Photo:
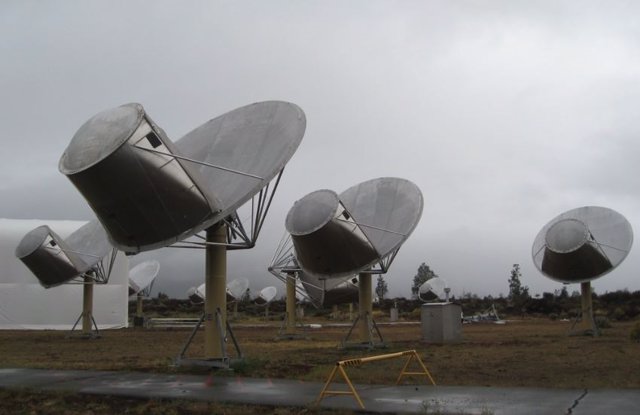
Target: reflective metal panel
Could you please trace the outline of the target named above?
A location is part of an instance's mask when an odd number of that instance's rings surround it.
[[[62,284],[88,271],[107,255],[111,249],[104,230],[96,220],[84,225],[74,232],[65,241],[61,238],[46,225],[38,227],[26,234],[16,248],[15,254],[31,271],[45,288],[48,288]]]
[[[237,209],[273,179],[284,167],[299,146],[306,128],[306,120],[304,112],[295,104],[279,101],[266,101],[239,108],[207,122],[187,134],[176,142],[176,146],[183,155],[200,163],[191,163],[203,179],[202,186],[220,201],[222,211],[200,226],[201,230],[207,228]]]
[[[399,178],[377,178],[352,187],[340,194],[340,200],[353,217],[381,257],[384,257],[400,246],[406,240],[416,227],[421,217],[423,208],[423,198],[420,189],[413,183],[407,180]]]
[[[445,281],[439,277],[435,277],[430,279],[424,283],[419,287],[419,298],[424,301],[429,301],[444,300],[446,297],[446,293],[445,289],[447,288]]]
[[[226,287],[227,299],[229,301],[240,301],[247,291],[249,287],[249,280],[243,277],[240,277],[229,282]]]
[[[159,272],[160,266],[159,262],[155,260],[148,260],[137,265],[129,271],[129,296],[135,295],[142,291],[153,283]]]
[[[407,180],[395,178],[377,178],[352,187],[336,197],[334,192],[327,190],[321,190],[311,193],[295,203],[287,216],[286,227],[291,236],[299,265],[305,272],[320,278],[339,278],[357,274],[369,268],[397,250],[415,228],[421,216],[423,205],[422,194],[416,185]]]
[[[73,138],[60,161],[60,171],[66,175],[83,195],[106,229],[113,243],[124,251],[137,251],[139,246],[161,247],[177,235],[207,219],[211,212],[219,210],[213,197],[209,197],[196,184],[197,175],[179,159],[172,156],[177,154],[175,147],[159,128],[148,118],[139,104],[128,105],[99,113],[82,126]],[[133,128],[121,128],[122,124],[132,127],[135,109],[137,125]],[[122,110],[128,108],[128,113]]]
[[[354,223],[349,214],[340,203],[336,194],[329,190],[319,190],[308,195],[296,202],[288,214],[285,225],[292,238],[297,260],[303,270],[316,276],[324,278],[334,278],[352,275],[354,271],[375,261],[380,257],[359,227]]]
[[[328,279],[321,279],[313,276],[302,271],[298,271],[298,277],[315,307],[320,308],[331,306],[337,304],[354,303],[358,301],[358,292],[357,277],[351,276],[346,278]]]
[[[301,141],[306,123],[303,112],[295,105],[282,102],[264,102],[237,109],[204,124],[191,132],[174,144],[148,116],[140,104],[129,104],[97,114],[79,129],[61,158],[59,168],[74,184],[86,199],[107,231],[113,244],[125,252],[138,252],[166,246],[190,236],[222,220],[263,188],[283,168]]]
[[[204,301],[206,295],[205,292],[205,284],[202,284],[198,287],[191,287],[187,292],[187,296],[192,303],[197,304],[202,304]]]
[[[259,294],[254,300],[256,304],[262,305],[267,304],[274,300],[277,294],[277,290],[275,286],[270,286],[262,289]]]
[[[542,228],[534,241],[532,252],[533,261],[537,268],[547,277],[565,283],[579,283],[589,281],[602,276],[614,269],[625,259],[632,245],[633,239],[633,232],[630,224],[621,214],[609,208],[590,206],[586,206],[568,211],[556,217]]]

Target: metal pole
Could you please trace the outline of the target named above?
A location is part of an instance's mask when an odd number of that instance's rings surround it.
[[[137,296],[136,313],[136,317],[141,318],[143,317],[143,299],[142,295],[138,294]]]
[[[205,272],[205,317],[204,321],[205,331],[205,359],[224,359],[226,353],[223,349],[226,327],[226,247],[222,245],[206,245]],[[206,230],[206,241],[222,244],[226,242],[226,225],[218,224]],[[220,310],[220,326],[218,326],[216,315],[216,310]]]
[[[287,274],[286,285],[286,315],[287,317],[285,334],[293,334],[295,331],[296,311],[295,307],[296,301],[295,282],[295,278],[293,274]]]
[[[92,336],[92,319],[93,295],[94,280],[88,276],[84,276],[83,293],[83,301],[82,324],[82,334],[86,336]]]
[[[595,324],[593,313],[592,293],[590,280],[589,281],[581,283],[581,310],[582,316],[581,321],[579,325],[580,329],[586,333],[590,333],[594,335],[598,335],[598,330]]]
[[[360,319],[359,337],[362,342],[369,342],[371,339],[370,334],[371,328],[370,328],[372,316],[372,274],[364,273],[359,274],[359,321]]]

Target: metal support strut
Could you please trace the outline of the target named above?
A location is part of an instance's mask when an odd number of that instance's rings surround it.
[[[220,358],[204,360],[200,359],[185,359],[184,355],[185,355],[195,336],[198,330],[201,326],[205,318],[206,313],[202,313],[199,320],[190,334],[186,342],[176,360],[176,364],[179,365],[189,363],[194,365],[215,367],[220,368],[229,368],[230,358],[226,351],[226,343],[227,339],[224,335],[222,328],[222,320],[220,311],[218,308],[215,319],[217,328],[220,334],[220,347],[223,352],[223,356]],[[243,359],[243,355],[230,324],[226,321],[226,332],[233,342],[236,353],[237,359]]]
[[[92,313],[93,305],[93,299],[94,277],[87,275],[84,276],[83,293],[83,309],[80,315],[75,322],[68,337],[74,337],[74,332],[77,325],[82,319],[82,330],[78,337],[89,339],[93,339],[100,338],[100,333],[97,325]]]

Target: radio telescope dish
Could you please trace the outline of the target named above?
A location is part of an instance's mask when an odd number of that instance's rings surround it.
[[[582,283],[601,277],[614,269],[625,259],[631,248],[633,241],[633,232],[630,224],[624,216],[609,208],[593,206],[585,206],[568,211],[556,217],[544,226],[535,239],[532,249],[533,262],[540,272],[549,278],[564,283]]]
[[[326,279],[322,280],[300,270],[298,277],[307,294],[310,301],[317,308],[321,308],[341,304],[358,302],[358,292],[357,277],[353,276],[342,279]]]
[[[593,206],[585,206],[568,211],[556,217],[542,228],[535,239],[532,249],[533,262],[541,273],[551,279],[564,283],[581,283],[581,314],[570,330],[575,333],[598,335],[599,331],[593,316],[591,281],[612,271],[627,257],[633,242],[633,233],[630,223],[619,213],[609,208]]]
[[[268,304],[275,299],[276,295],[277,295],[277,291],[276,287],[272,286],[269,286],[262,289],[259,294],[254,301],[257,303],[255,304],[263,305]]]
[[[240,301],[247,291],[249,287],[249,280],[243,277],[241,277],[231,281],[227,285],[226,291],[227,293],[227,297],[229,301]]]
[[[101,266],[101,262],[111,253],[112,259],[115,259],[115,253],[107,238],[105,231],[98,221],[94,220],[82,226],[64,240],[46,225],[40,226],[27,233],[16,248],[15,253],[16,257],[23,262],[38,279],[42,287],[49,288],[63,284],[90,272],[94,273],[94,279],[98,282],[106,282],[108,278],[108,270]]]
[[[152,286],[159,272],[160,266],[159,262],[155,260],[148,260],[137,265],[130,270],[129,283],[129,296],[133,296],[136,295],[145,297],[149,296]]]
[[[151,119],[140,104],[128,104],[101,112],[89,119],[75,134],[60,160],[59,170],[68,177],[85,198],[104,227],[112,244],[123,251],[133,253],[164,247],[185,239],[227,218],[278,175],[297,148],[304,134],[306,123],[304,112],[294,104],[276,101],[268,101],[239,108],[205,123],[174,143],[166,135]]]
[[[448,301],[448,292],[449,290],[444,280],[438,277],[430,279],[421,285],[419,288],[418,294],[420,299],[428,302],[432,301],[443,300]]]
[[[245,278],[241,277],[241,278],[236,279],[227,284],[226,292],[227,296],[230,301],[240,301],[249,287],[249,281]],[[206,298],[205,284],[204,283],[197,287],[191,287],[187,292],[187,296],[193,303],[198,304],[203,302]]]
[[[195,304],[201,304],[204,302],[206,294],[205,293],[205,285],[204,283],[197,287],[192,287],[187,291],[187,295],[190,301]]]
[[[423,199],[419,188],[408,180],[396,178],[378,178],[354,186],[339,195],[330,190],[319,190],[309,194],[295,203],[288,214],[285,225],[292,238],[297,260],[302,270],[321,279],[346,277],[366,271],[376,264],[380,264],[382,269],[380,273],[386,272],[385,259],[392,260],[402,244],[416,227],[423,209]]]

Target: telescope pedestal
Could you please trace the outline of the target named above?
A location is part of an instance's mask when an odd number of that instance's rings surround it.
[[[362,272],[359,276],[359,310],[358,315],[354,321],[349,331],[342,342],[342,348],[363,348],[371,350],[378,348],[386,348],[387,346],[373,318],[372,311],[373,311],[372,302],[372,274]],[[358,327],[358,335],[360,342],[356,343],[348,343],[349,339],[355,327]],[[379,342],[375,340],[374,333],[378,336]]]
[[[86,339],[95,339],[100,337],[100,333],[98,327],[92,314],[93,302],[93,296],[94,280],[90,277],[85,275],[83,286],[83,308],[82,312],[74,324],[68,337],[78,337]],[[75,334],[74,331],[81,319],[82,321],[82,332]]]
[[[574,335],[596,336],[601,335],[594,319],[592,296],[591,283],[589,281],[581,283],[581,311],[579,316],[577,316],[570,330],[569,335],[576,336]]]
[[[277,339],[293,340],[296,339],[306,338],[306,334],[297,332],[297,327],[302,325],[298,323],[296,304],[296,289],[295,291],[296,278],[294,274],[288,273],[286,277],[286,314],[278,334]]]
[[[205,295],[204,312],[175,362],[178,366],[183,365],[205,366],[215,368],[229,369],[230,359],[226,351],[227,333],[231,336],[238,354],[238,359],[242,359],[242,354],[237,343],[230,326],[227,321],[226,310],[226,271],[227,259],[226,254],[227,228],[225,224],[213,226],[206,230],[206,239],[208,243],[205,250]],[[203,322],[205,339],[204,354],[203,359],[185,359],[184,356],[198,329]]]

